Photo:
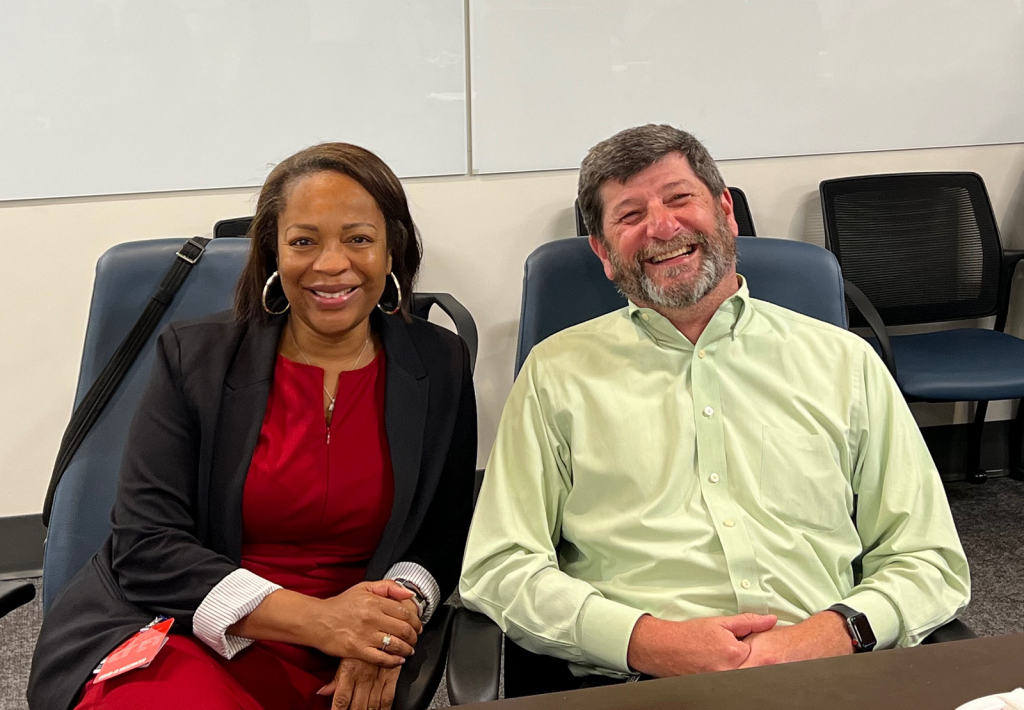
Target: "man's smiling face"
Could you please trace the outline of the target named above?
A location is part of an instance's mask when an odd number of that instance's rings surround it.
[[[735,237],[738,231],[733,215],[731,198],[726,190],[717,200],[705,184],[695,175],[687,159],[681,153],[671,153],[623,183],[610,180],[599,187],[603,208],[603,240],[591,236],[591,243],[604,265],[606,274],[629,299],[641,306],[680,309],[695,304],[717,285],[735,267]]]

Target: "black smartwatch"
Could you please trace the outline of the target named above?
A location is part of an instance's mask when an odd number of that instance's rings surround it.
[[[877,642],[867,616],[843,604],[833,604],[828,610],[842,615],[845,619],[847,631],[853,644],[855,653],[871,652],[875,647]]]

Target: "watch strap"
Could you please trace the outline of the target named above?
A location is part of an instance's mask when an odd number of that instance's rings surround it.
[[[414,593],[413,600],[417,607],[419,617],[422,619],[426,611],[428,603],[425,597],[417,585],[410,581],[403,578],[395,578],[394,581]]]

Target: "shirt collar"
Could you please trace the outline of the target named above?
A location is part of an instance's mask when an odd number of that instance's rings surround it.
[[[740,283],[738,291],[721,304],[698,340],[698,344],[709,343],[728,336],[734,339],[745,329],[752,317],[752,306],[746,279],[738,274]],[[695,347],[670,321],[654,309],[638,306],[630,300],[628,304],[628,315],[638,330],[660,346],[691,350]]]

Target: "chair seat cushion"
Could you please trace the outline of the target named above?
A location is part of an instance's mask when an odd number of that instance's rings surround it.
[[[894,336],[890,338],[896,363],[898,384],[907,398],[936,401],[965,401],[980,400],[989,401],[1024,397],[1024,340],[997,331],[984,329],[958,329],[910,335]],[[878,351],[877,343],[872,338],[872,343]]]

